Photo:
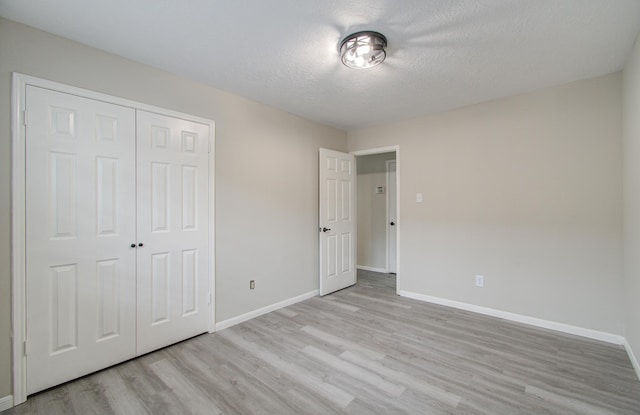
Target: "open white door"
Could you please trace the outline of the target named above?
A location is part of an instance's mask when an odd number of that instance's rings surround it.
[[[355,245],[356,238],[355,197],[356,170],[355,156],[344,153],[326,149],[320,149],[319,168],[319,217],[320,245],[319,251],[320,261],[320,295],[325,295],[355,284],[356,280]]]

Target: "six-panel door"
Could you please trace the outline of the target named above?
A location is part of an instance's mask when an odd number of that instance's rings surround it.
[[[320,294],[325,295],[355,284],[356,280],[355,247],[356,240],[355,203],[355,156],[348,154],[326,149],[320,149],[319,156],[319,191],[320,271]]]
[[[141,354],[207,331],[209,318],[208,217],[208,164],[209,126],[202,124],[142,111],[137,112],[137,137],[138,159],[137,169],[138,197],[138,239],[143,245],[138,247],[138,334],[137,353]]]
[[[30,394],[135,356],[135,321],[136,309],[135,286],[135,250],[129,246],[135,241],[135,110],[30,86],[26,90],[26,103],[29,121],[26,127],[26,211],[27,301],[27,390]]]

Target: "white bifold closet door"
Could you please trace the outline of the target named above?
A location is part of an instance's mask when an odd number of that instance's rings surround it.
[[[35,87],[27,87],[26,98],[28,117],[26,140],[27,161],[26,167],[27,331],[27,390],[32,393],[135,356],[136,276],[136,251],[129,246],[136,241],[135,212],[135,110]]]
[[[198,334],[207,331],[209,311],[208,200],[208,126],[32,86],[26,86],[26,262],[27,327],[26,336],[27,394],[33,393]]]
[[[138,272],[138,330],[137,353],[142,354],[206,331],[208,327],[210,295],[209,287],[208,254],[208,166],[209,126],[143,111],[137,111],[138,185],[138,239],[143,245],[138,248],[137,268]]]

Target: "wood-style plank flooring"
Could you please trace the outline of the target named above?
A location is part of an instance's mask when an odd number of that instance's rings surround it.
[[[25,403],[2,414],[405,414],[640,414],[640,384],[622,347],[395,296],[395,276],[361,271],[355,286],[322,298],[316,297],[213,334],[203,335],[32,396]]]

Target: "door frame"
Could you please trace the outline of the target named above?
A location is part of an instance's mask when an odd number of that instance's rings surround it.
[[[25,147],[26,133],[24,116],[26,107],[26,87],[29,85],[131,108],[147,111],[208,125],[210,133],[209,138],[209,257],[209,289],[210,293],[209,310],[209,332],[215,332],[215,187],[215,122],[211,120],[93,91],[14,72],[12,76],[11,109],[11,212],[11,258],[12,340],[13,406],[26,402],[27,395],[26,380],[26,357],[27,353],[26,332],[26,181],[25,173],[26,161],[26,151]]]
[[[398,224],[396,231],[396,294],[400,296],[401,286],[401,270],[400,253],[401,239],[400,202],[401,198],[400,177],[400,145],[391,145],[393,146],[377,147],[352,151],[348,153],[357,157],[384,153],[395,152],[396,160],[396,220]],[[356,199],[356,217],[358,212],[357,199]],[[356,256],[358,251],[357,239],[356,242]],[[386,266],[388,271],[388,254],[387,256]]]
[[[398,214],[397,207],[397,202],[398,198],[397,191],[397,160],[385,160],[385,164],[386,194],[386,224],[385,228],[386,232],[386,249],[387,253],[386,264],[386,272],[389,273],[391,272],[390,265],[390,255],[392,251],[390,248],[390,221],[391,219],[389,214],[390,200],[390,170],[390,164],[395,162],[396,166],[396,183],[393,184],[396,186],[396,193],[395,197],[396,201],[396,216],[395,220],[397,225],[398,221],[397,218]],[[395,229],[396,233],[396,246],[397,244],[397,233],[398,228],[396,225]],[[396,273],[397,271],[397,255],[396,257]]]

